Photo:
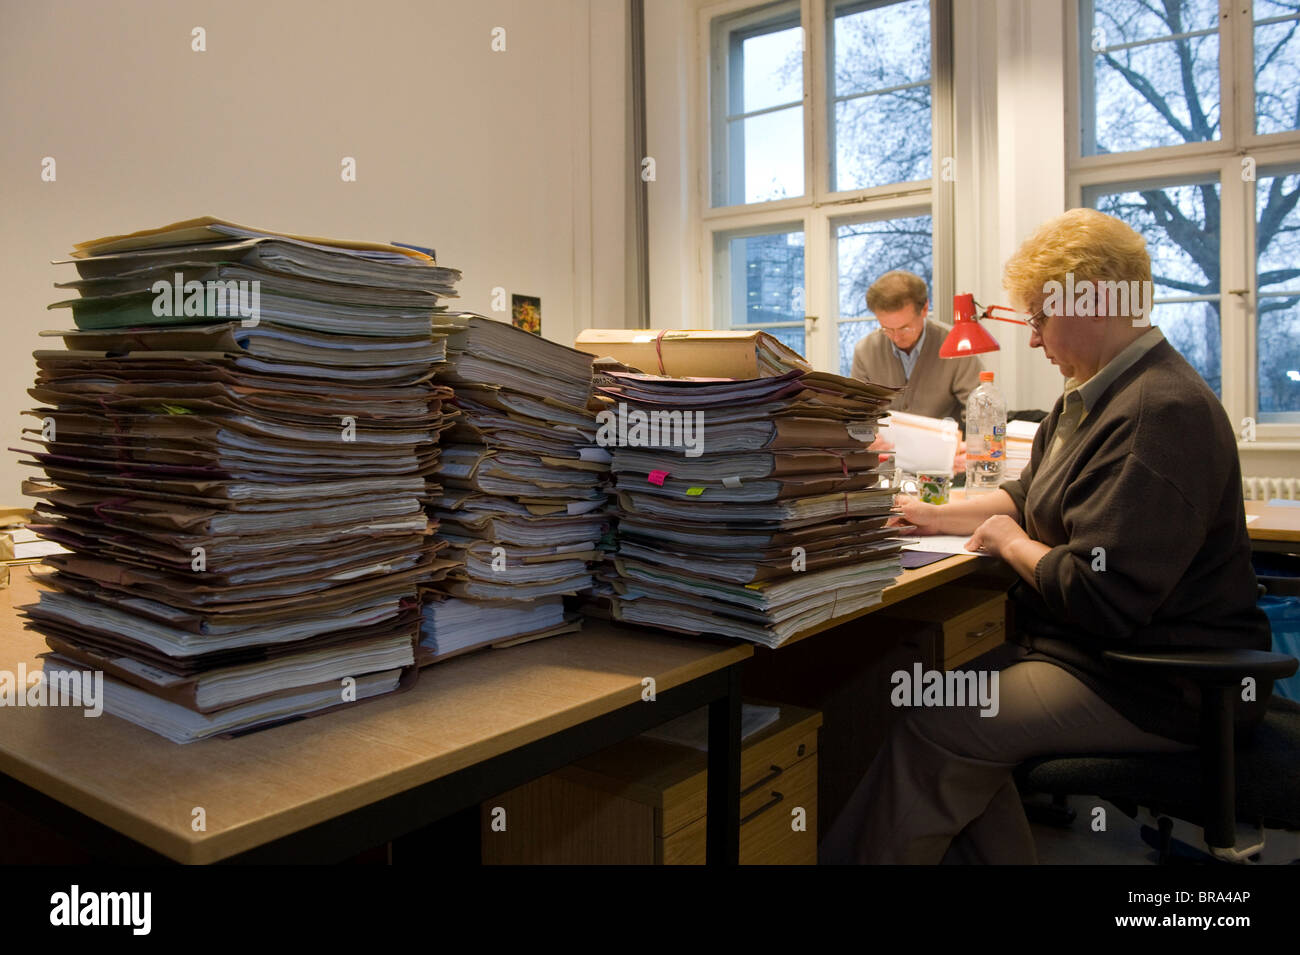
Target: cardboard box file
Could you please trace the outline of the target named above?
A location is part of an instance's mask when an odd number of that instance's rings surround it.
[[[692,377],[748,379],[778,375],[795,369],[807,371],[813,370],[806,360],[772,336],[762,331],[717,330],[588,329],[578,335],[573,346],[598,358],[609,357],[647,373],[675,377]]]

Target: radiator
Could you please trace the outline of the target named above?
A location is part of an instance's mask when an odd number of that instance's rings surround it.
[[[1245,500],[1268,500],[1278,498],[1290,500],[1300,500],[1300,478],[1243,476],[1243,496]]]

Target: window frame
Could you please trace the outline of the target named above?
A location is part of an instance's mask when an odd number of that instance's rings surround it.
[[[1082,118],[1090,90],[1084,90],[1082,44],[1084,17],[1092,11],[1092,0],[1067,0],[1065,45],[1066,206],[1083,206],[1083,194],[1088,188],[1121,189],[1132,183],[1171,185],[1217,176],[1220,187],[1220,266],[1222,403],[1240,437],[1248,420],[1255,422],[1256,444],[1300,449],[1300,421],[1258,421],[1255,249],[1256,210],[1255,185],[1261,170],[1300,163],[1300,130],[1259,135],[1254,132],[1254,6],[1219,0],[1220,139],[1212,142],[1179,144],[1097,156],[1082,155]],[[1246,159],[1255,161],[1254,179],[1242,178]]]
[[[955,260],[953,180],[940,174],[944,159],[954,157],[952,0],[930,0],[932,173],[930,179],[836,192],[830,191],[832,153],[829,51],[833,26],[826,0],[799,0],[803,42],[804,196],[749,204],[718,206],[712,205],[718,167],[715,152],[717,124],[726,120],[716,109],[720,95],[717,77],[728,65],[717,60],[713,20],[775,5],[748,0],[725,0],[717,3],[702,3],[698,9],[697,54],[704,65],[698,97],[702,152],[696,200],[699,211],[699,315],[708,316],[708,327],[730,328],[721,274],[731,266],[726,256],[715,256],[715,238],[720,232],[731,237],[755,230],[760,232],[801,223],[805,244],[805,355],[814,367],[838,373],[838,281],[835,230],[843,220],[929,214],[933,222],[934,279],[930,290],[932,304],[952,300]]]

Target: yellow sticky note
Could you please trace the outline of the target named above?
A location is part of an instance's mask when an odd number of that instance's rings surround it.
[[[698,496],[703,494],[705,488],[701,487],[692,487],[687,489],[685,493],[689,496]]]

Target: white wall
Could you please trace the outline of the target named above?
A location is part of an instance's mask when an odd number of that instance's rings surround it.
[[[981,304],[1012,304],[1002,285],[1002,266],[1039,224],[1066,210],[1064,79],[1061,52],[1064,48],[1064,5],[1031,0],[955,0],[953,14],[957,170],[955,288],[973,292]],[[999,352],[983,356],[985,367],[994,370],[1011,409],[1050,409],[1063,390],[1063,377],[1038,350],[1028,348],[1029,328],[991,321],[986,326],[1002,346]]]
[[[645,0],[646,89],[646,144],[648,153],[656,159],[656,179],[648,187],[648,213],[651,328],[695,328],[712,326],[711,315],[700,314],[698,303],[700,294],[699,183],[703,158],[699,128],[704,120],[697,105],[702,72],[697,53],[697,4],[692,0]]]
[[[440,263],[463,270],[460,306],[488,313],[493,287],[542,297],[544,336],[567,343],[585,326],[624,324],[628,291],[629,190],[633,172],[627,128],[627,6],[618,0],[420,0],[225,2],[0,0],[0,180],[5,184],[0,236],[0,286],[5,290],[7,341],[0,363],[0,435],[16,446],[40,329],[67,326],[69,313],[44,311],[60,294],[50,283],[74,276],[47,263],[65,256],[73,242],[209,214],[256,226],[347,238],[408,241],[436,247]],[[7,452],[0,459],[0,503],[19,501],[18,480],[32,473]],[[358,182],[341,182],[340,159],[357,158]],[[191,51],[191,29],[206,28],[207,53]],[[41,182],[41,160],[56,158],[57,182]],[[506,28],[506,52],[491,51],[491,30]]]

